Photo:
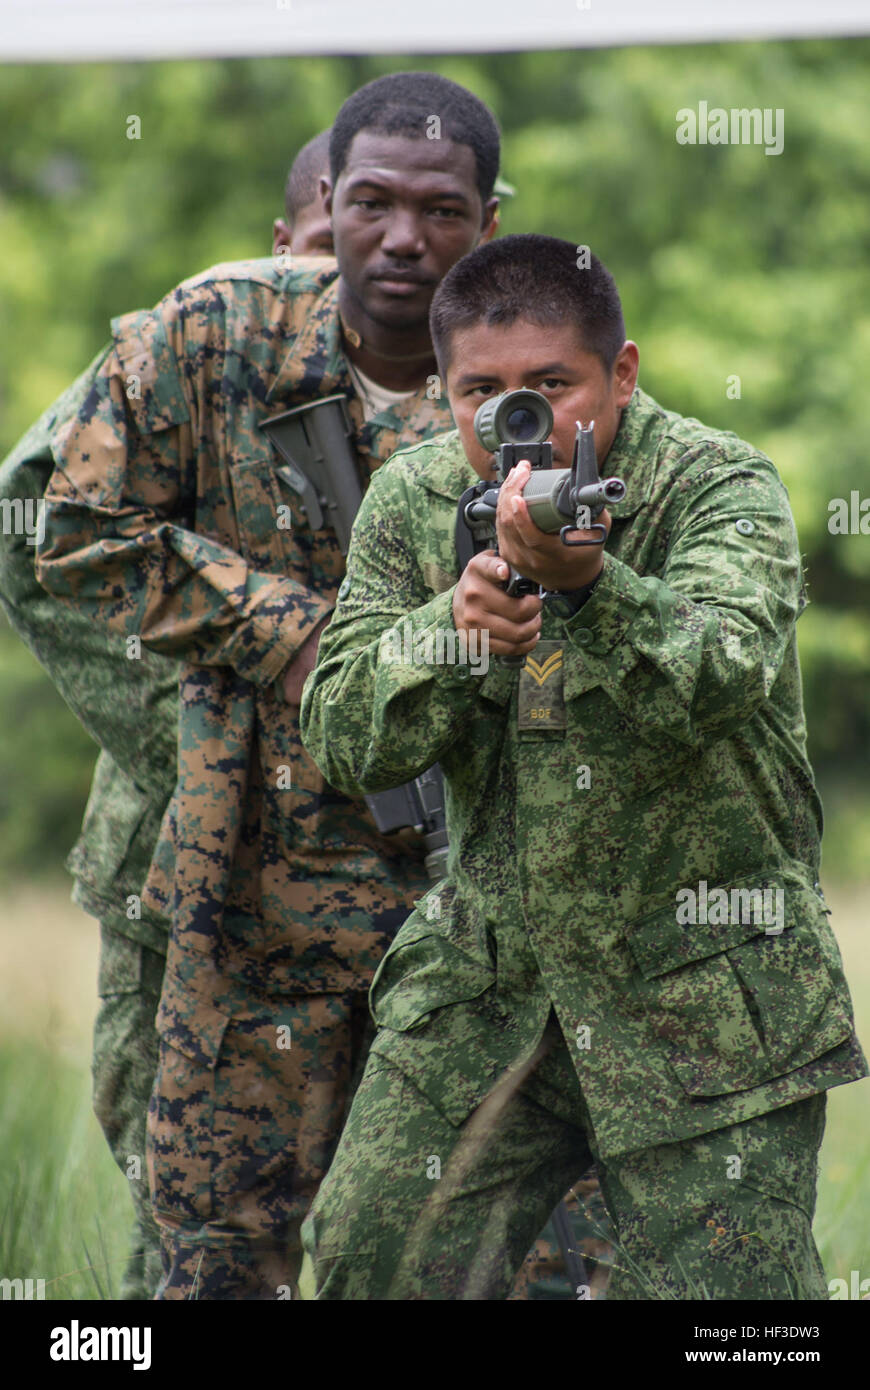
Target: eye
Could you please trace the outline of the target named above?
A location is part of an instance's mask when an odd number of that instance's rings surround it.
[[[547,377],[540,382],[537,388],[538,390],[555,391],[566,385],[563,379],[552,377]]]
[[[366,211],[372,211],[384,207],[383,200],[359,198],[354,200],[354,205]]]
[[[440,218],[453,219],[461,218],[462,214],[459,209],[450,207],[437,207],[432,209],[433,214]]]

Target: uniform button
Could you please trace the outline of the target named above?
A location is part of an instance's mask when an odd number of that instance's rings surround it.
[[[338,590],[338,599],[344,599],[350,591],[350,580],[346,577],[342,582]]]
[[[753,522],[747,519],[740,519],[735,522],[736,530],[742,535],[748,536],[753,534],[755,529]]]
[[[465,665],[460,665],[456,664],[454,668],[456,678],[463,681],[468,679],[471,673],[469,667]]]
[[[591,629],[581,628],[572,633],[572,639],[577,645],[584,646],[589,646],[594,640],[594,634]]]

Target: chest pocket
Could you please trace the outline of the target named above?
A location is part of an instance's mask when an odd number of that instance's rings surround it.
[[[257,570],[285,576],[304,584],[308,577],[308,567],[301,547],[297,543],[306,522],[298,499],[290,489],[282,485],[271,458],[256,457],[234,461],[229,465],[241,554]]]

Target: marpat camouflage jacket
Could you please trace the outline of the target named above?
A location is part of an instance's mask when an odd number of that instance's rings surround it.
[[[398,449],[450,426],[448,405],[429,398],[426,388],[365,424],[342,354],[334,261],[287,270],[268,259],[221,265],[180,285],[155,308],[113,321],[113,350],[96,371],[81,410],[51,441],[58,465],[47,490],[46,536],[39,553],[38,576],[49,591],[118,633],[118,643],[138,634],[144,647],[182,661],[177,785],[148,881],[148,901],[174,908],[169,970],[178,980],[230,1011],[255,995],[364,988],[393,933],[426,880],[420,838],[379,836],[364,806],[330,789],[299,741],[298,710],[283,701],[282,672],[333,604],[345,565],[332,530],[312,531],[295,492],[284,481],[261,423],[270,416],[340,391],[346,393],[364,476]]]

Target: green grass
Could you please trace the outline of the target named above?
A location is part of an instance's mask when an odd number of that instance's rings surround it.
[[[125,1262],[132,1212],[123,1177],[113,1162],[90,1105],[90,1079],[85,1067],[53,1056],[42,1047],[9,1040],[0,1045],[0,1277],[45,1279],[45,1298],[80,1300],[117,1297]]]

